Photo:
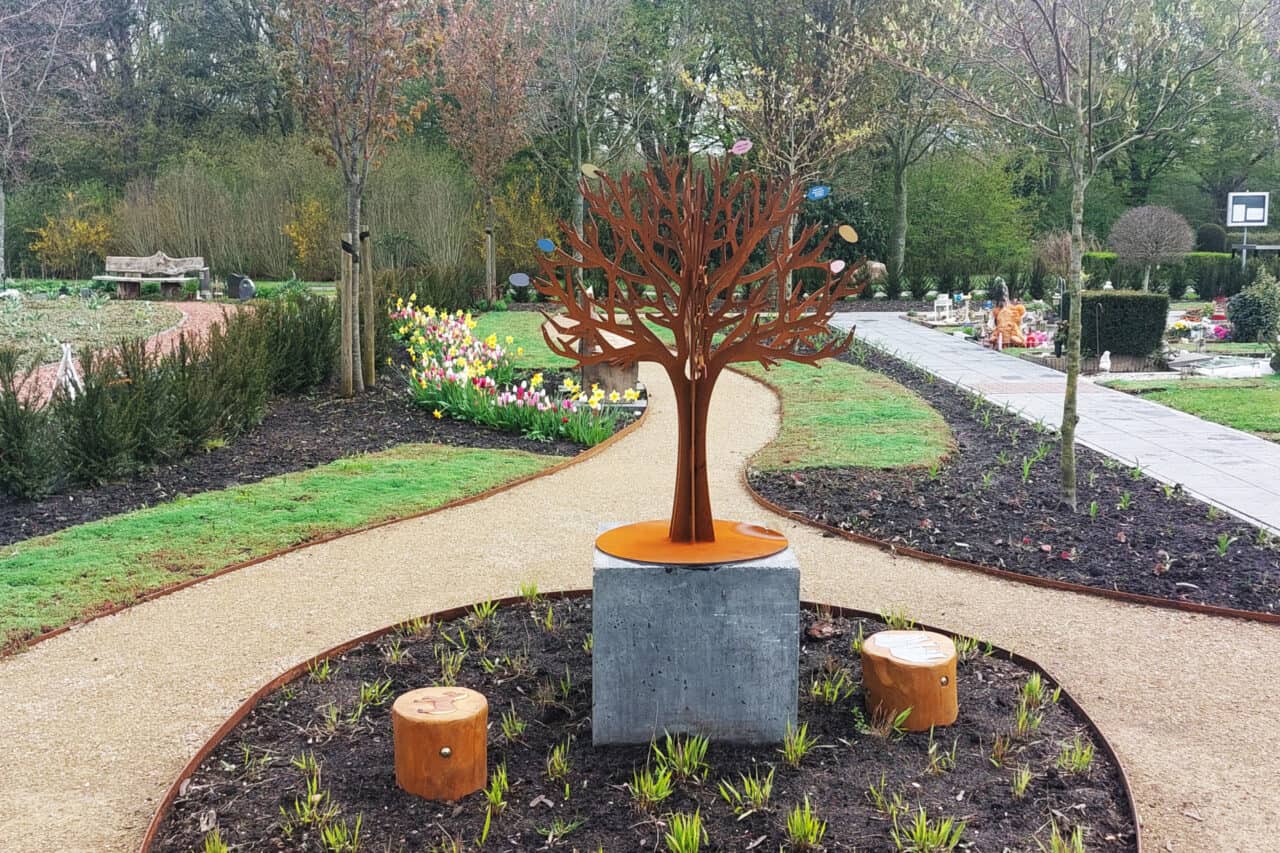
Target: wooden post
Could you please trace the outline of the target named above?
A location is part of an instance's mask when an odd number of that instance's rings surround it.
[[[351,285],[352,267],[352,255],[343,250],[341,254],[342,260],[340,273],[341,281],[338,289],[341,311],[341,322],[340,373],[341,393],[346,397],[354,396],[353,354],[352,349],[354,322],[354,289]],[[352,245],[352,235],[346,232],[344,239],[348,245]]]
[[[365,388],[372,389],[376,381],[376,331],[379,319],[376,313],[380,302],[375,297],[371,242],[369,231],[363,231],[360,240],[361,275],[364,281],[361,310],[362,314],[362,358]]]
[[[457,800],[484,787],[487,779],[487,700],[482,694],[464,687],[429,687],[408,692],[397,698],[392,707],[392,720],[395,768],[397,784],[408,792],[430,800]]]
[[[919,731],[954,723],[958,715],[956,680],[957,659],[954,642],[949,638],[936,632],[887,630],[873,634],[864,641],[862,649],[863,677],[868,713],[874,717],[893,717],[910,708],[911,712],[905,723],[906,730]]]

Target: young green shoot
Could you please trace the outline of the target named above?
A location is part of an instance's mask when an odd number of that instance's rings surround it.
[[[702,736],[684,736],[674,737],[667,732],[663,747],[654,742],[651,748],[658,767],[669,771],[678,781],[699,782],[704,779],[709,768],[704,760],[709,746],[709,738]]]
[[[692,814],[678,813],[670,815],[667,822],[668,829],[664,836],[665,845],[668,853],[698,853],[701,844],[707,840],[707,836],[701,822],[699,809]]]
[[[567,737],[564,741],[553,746],[546,759],[545,765],[547,778],[552,781],[562,781],[566,779],[571,769],[570,751],[571,739]]]
[[[647,764],[643,770],[633,770],[633,777],[628,786],[634,807],[641,812],[651,812],[655,806],[668,798],[675,791],[671,771],[661,767],[651,769]]]
[[[510,709],[502,713],[500,724],[501,732],[508,742],[514,743],[522,740],[528,725],[516,712],[513,704]]]
[[[753,768],[751,775],[741,774],[739,782],[736,787],[727,780],[721,780],[719,784],[719,793],[731,809],[734,815],[741,819],[752,813],[767,810],[772,792],[775,770],[771,767],[767,775],[762,778],[758,768]]]
[[[325,659],[321,661],[312,661],[307,665],[308,679],[315,683],[324,683],[328,682],[336,671],[336,667],[332,666],[329,659]]]
[[[807,722],[801,723],[798,728],[793,728],[788,720],[782,748],[780,751],[788,765],[793,768],[798,768],[804,758],[819,742],[817,737],[810,737],[808,733]]]
[[[798,804],[788,813],[786,821],[786,836],[789,849],[793,851],[810,851],[818,849],[827,829],[827,823],[819,818],[806,795],[802,805]]]
[[[1058,768],[1069,774],[1084,774],[1088,772],[1092,764],[1094,756],[1094,746],[1077,734],[1072,741],[1062,743],[1056,762]]]
[[[1025,795],[1031,782],[1033,777],[1030,768],[1026,765],[1021,765],[1014,772],[1011,782],[1011,794],[1016,799],[1022,799]]]
[[[964,821],[957,822],[949,817],[930,820],[925,809],[921,806],[914,814],[910,822],[905,824],[895,820],[891,835],[896,850],[912,853],[947,853],[956,849],[961,842],[966,825]]]
[[[354,826],[349,826],[345,819],[335,818],[321,827],[321,842],[328,853],[358,853],[360,846],[360,831],[362,823],[362,815],[357,815]]]

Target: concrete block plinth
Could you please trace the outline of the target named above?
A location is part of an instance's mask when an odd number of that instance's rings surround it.
[[[646,743],[666,732],[701,734],[717,741],[749,743],[781,743],[788,725],[797,722],[799,622],[799,568],[790,548],[778,554],[758,560],[714,566],[662,566],[619,560],[596,549],[593,576],[593,742],[598,745]]]

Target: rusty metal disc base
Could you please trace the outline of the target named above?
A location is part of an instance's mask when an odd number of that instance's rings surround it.
[[[761,526],[726,520],[714,520],[715,542],[674,543],[669,536],[669,520],[654,520],[616,527],[600,535],[596,541],[596,548],[611,556],[629,561],[665,565],[711,565],[754,560],[780,553],[788,547],[788,541],[781,533]]]

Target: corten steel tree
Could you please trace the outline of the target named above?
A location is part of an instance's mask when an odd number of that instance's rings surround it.
[[[543,332],[552,351],[583,365],[653,361],[665,369],[675,392],[680,429],[674,506],[665,532],[660,521],[635,526],[664,562],[721,562],[724,549],[680,547],[741,538],[745,525],[713,521],[708,485],[706,431],[710,399],[723,370],[735,362],[757,362],[767,368],[783,360],[816,364],[845,350],[850,337],[826,338],[836,301],[857,295],[862,286],[862,262],[836,272],[822,257],[833,235],[818,236],[813,225],[773,247],[776,232],[794,217],[805,195],[793,181],[764,179],[752,172],[733,175],[725,160],[712,161],[708,170],[697,170],[688,158],[664,158],[641,173],[614,178],[602,174],[595,189],[585,180],[581,189],[590,215],[581,235],[562,223],[567,245],[541,261],[543,275],[535,284],[540,293],[564,306],[566,314],[550,319]],[[783,295],[778,313],[771,312],[770,285],[809,270],[821,271],[821,283],[806,294],[799,275]],[[597,294],[578,282],[575,272],[599,273],[607,283]],[[767,530],[756,557],[781,550],[786,540]]]

